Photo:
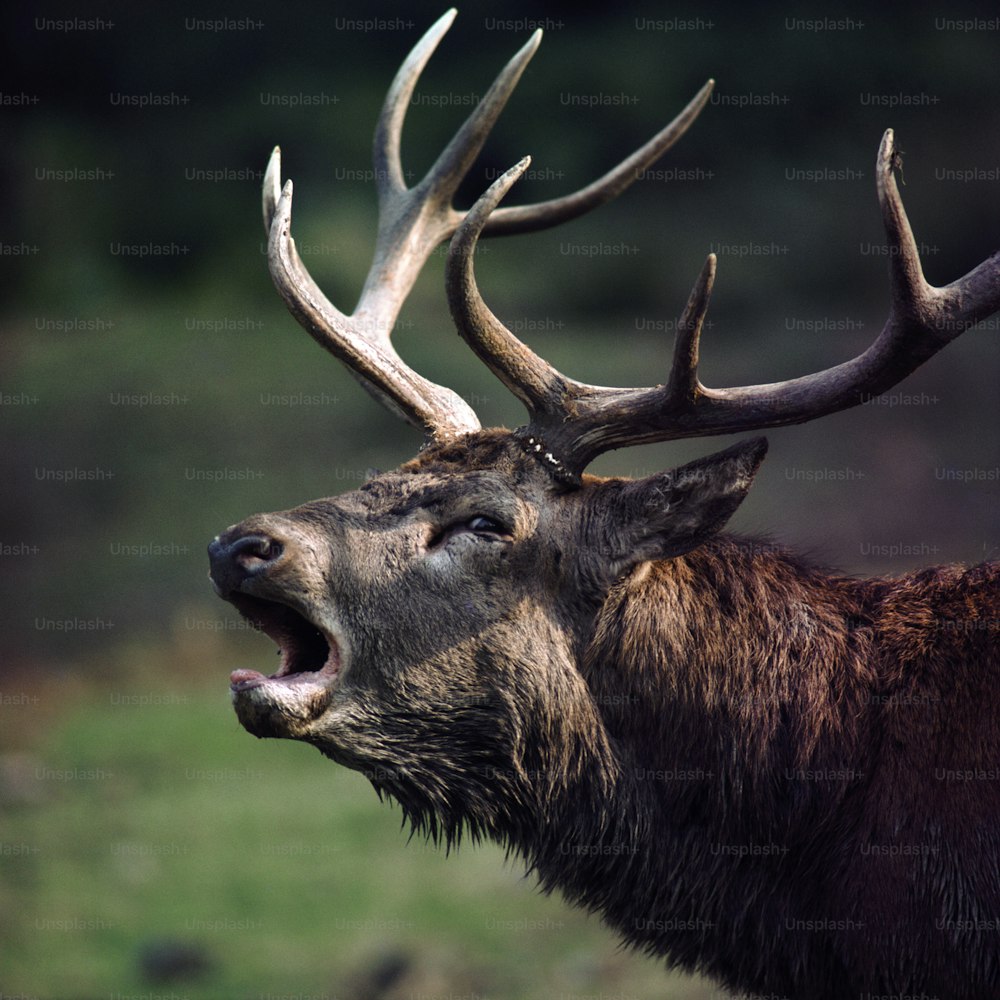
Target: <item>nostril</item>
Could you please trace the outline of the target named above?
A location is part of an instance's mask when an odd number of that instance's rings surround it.
[[[265,536],[247,536],[237,540],[230,548],[230,558],[243,568],[248,574],[258,571],[281,556],[283,548],[280,542]]]
[[[272,562],[280,556],[284,549],[281,543],[264,535],[248,535],[243,538],[239,538],[229,547],[229,556],[245,567],[260,567],[262,564]]]
[[[211,567],[210,575],[218,591],[224,595],[238,589],[243,581],[264,571],[282,556],[284,547],[282,543],[268,536],[255,534],[242,536],[230,542],[223,537],[214,539],[209,548]]]

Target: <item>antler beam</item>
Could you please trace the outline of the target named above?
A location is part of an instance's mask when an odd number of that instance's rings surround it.
[[[940,289],[925,280],[915,242],[892,171],[899,161],[891,129],[883,135],[876,164],[878,195],[890,253],[890,312],[881,334],[863,354],[835,367],[783,382],[721,389],[706,388],[697,378],[699,340],[715,274],[716,258],[710,255],[692,291],[678,328],[671,370],[665,384],[650,388],[607,388],[577,382],[559,373],[507,330],[485,304],[474,281],[473,256],[479,233],[485,228],[491,212],[529,164],[525,159],[497,180],[470,211],[451,242],[446,279],[452,315],[461,335],[499,378],[528,408],[530,421],[520,435],[568,479],[575,481],[589,462],[600,453],[627,445],[737,432],[804,422],[823,415],[852,407],[898,383],[967,328],[1000,309],[1000,251],[965,276]]]

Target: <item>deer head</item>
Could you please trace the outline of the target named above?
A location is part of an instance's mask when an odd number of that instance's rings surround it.
[[[232,696],[239,720],[253,735],[306,740],[397,798],[417,825],[452,839],[464,827],[517,842],[542,803],[568,793],[583,776],[612,788],[622,767],[601,706],[581,665],[608,595],[651,563],[689,553],[721,529],[746,494],[767,446],[759,437],[693,463],[637,481],[591,477],[584,470],[597,455],[625,445],[782,426],[852,407],[894,385],[967,328],[1000,307],[1000,254],[943,289],[927,284],[893,175],[898,156],[891,130],[882,139],[876,166],[879,201],[890,252],[890,313],[881,334],[863,354],[829,369],[779,383],[712,389],[698,379],[699,340],[715,276],[716,258],[708,256],[681,316],[670,371],[655,388],[611,388],[583,384],[559,372],[517,339],[489,310],[476,286],[472,262],[479,237],[539,230],[574,217],[615,197],[683,135],[710,97],[710,80],[673,122],[602,178],[570,196],[518,208],[498,205],[528,165],[527,157],[497,180],[467,213],[454,209],[451,201],[539,42],[540,32],[513,58],[422,180],[408,189],[399,160],[403,118],[419,74],[455,15],[450,11],[417,43],[390,88],[373,140],[380,215],[374,259],[356,309],[348,316],[329,303],[303,266],[291,237],[292,182],[281,187],[278,149],[272,156],[263,189],[272,279],[298,322],[379,400],[427,435],[418,457],[350,493],[247,519],[216,538],[209,548],[216,591],[280,646],[281,664],[272,676],[243,668],[232,673]],[[528,422],[518,430],[485,429],[458,394],[428,381],[405,365],[389,342],[395,319],[424,262],[448,237],[447,298],[459,335],[528,409]]]

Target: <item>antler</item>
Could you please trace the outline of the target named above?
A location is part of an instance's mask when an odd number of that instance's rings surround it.
[[[963,331],[1000,309],[1000,251],[958,280],[940,289],[927,283],[892,171],[900,161],[889,129],[880,144],[876,167],[878,195],[890,252],[890,312],[881,334],[863,354],[835,367],[783,382],[721,389],[706,388],[697,378],[699,340],[715,275],[716,257],[710,254],[691,293],[677,330],[671,370],[665,384],[650,388],[607,388],[580,383],[561,374],[517,339],[486,306],[475,283],[472,257],[478,237],[495,206],[528,166],[527,157],[497,180],[473,207],[451,241],[446,278],[451,312],[461,335],[504,384],[528,406],[530,423],[518,432],[527,446],[570,482],[575,482],[587,464],[602,452],[627,445],[736,432],[797,423],[854,406],[898,383]]]
[[[422,180],[411,189],[405,186],[400,156],[400,139],[405,113],[420,73],[457,13],[451,9],[431,27],[405,60],[389,90],[375,131],[373,156],[379,203],[378,229],[373,261],[354,313],[346,315],[331,304],[310,277],[296,251],[290,232],[292,182],[280,183],[280,149],[274,149],[264,181],[263,206],[265,228],[269,234],[268,261],[273,280],[296,320],[326,349],[346,363],[365,388],[388,407],[412,424],[425,429],[433,439],[443,440],[476,430],[481,426],[473,411],[455,392],[424,379],[404,363],[390,343],[392,329],[404,301],[434,247],[453,234],[464,216],[450,204],[541,39],[539,30],[507,65]],[[708,100],[714,83],[710,79],[677,118],[618,166],[588,186],[566,197],[526,206],[499,209],[478,228],[484,235],[534,231],[571,219],[615,197],[683,135]]]

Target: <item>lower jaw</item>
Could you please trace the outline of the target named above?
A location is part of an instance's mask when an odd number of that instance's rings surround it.
[[[307,735],[311,726],[323,713],[332,699],[333,689],[318,679],[311,679],[309,675],[293,675],[289,678],[270,679],[253,671],[235,671],[231,679],[231,695],[234,708],[239,721],[250,732],[257,737],[302,738]]]

